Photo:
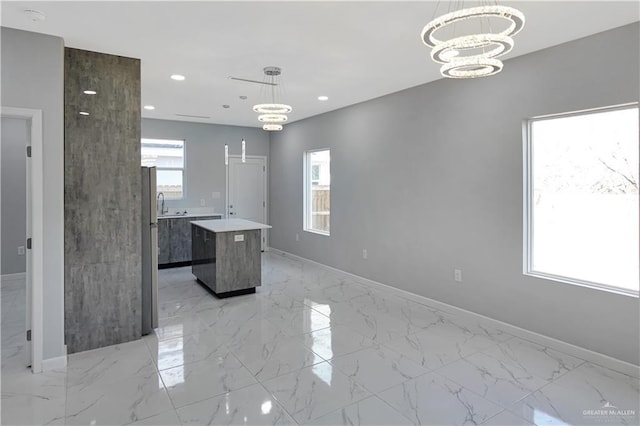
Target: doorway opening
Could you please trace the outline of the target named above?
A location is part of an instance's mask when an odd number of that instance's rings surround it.
[[[16,368],[31,366],[32,373],[42,372],[43,344],[43,217],[43,198],[42,111],[29,109],[2,107],[1,113],[2,121],[2,174],[1,179],[2,195],[0,204],[2,212],[2,259],[0,263],[2,271],[2,353],[4,370],[8,360]]]

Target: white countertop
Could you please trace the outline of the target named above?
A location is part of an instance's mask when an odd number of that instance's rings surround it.
[[[158,219],[164,219],[187,218],[210,217],[223,217],[224,215],[220,213],[198,213],[176,214],[168,214],[170,213],[159,216],[158,215]]]
[[[191,223],[213,232],[228,232],[252,230],[265,229],[273,228],[269,225],[250,221],[242,219],[222,219],[218,220],[212,220],[192,221]]]

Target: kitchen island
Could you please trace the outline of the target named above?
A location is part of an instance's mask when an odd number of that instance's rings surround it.
[[[271,228],[271,226],[242,219],[224,219],[220,220],[203,220],[191,222],[192,240],[192,272],[199,282],[206,286],[217,296],[223,298],[243,294],[254,293],[256,287],[261,285],[261,233],[263,229]]]

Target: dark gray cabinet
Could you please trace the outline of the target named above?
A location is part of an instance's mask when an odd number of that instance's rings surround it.
[[[168,227],[169,223],[169,219],[158,219],[158,264],[160,265],[169,263],[169,255],[170,251],[169,234]]]
[[[215,234],[205,230],[198,226],[192,225],[192,251],[193,255],[192,266],[192,272],[198,279],[209,287],[213,287],[215,283]]]
[[[192,217],[158,218],[158,264],[166,266],[173,264],[184,264],[192,261],[192,252],[191,221],[220,219],[220,216],[208,216],[204,217]]]

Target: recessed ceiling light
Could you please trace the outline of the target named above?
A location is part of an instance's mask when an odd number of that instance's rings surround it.
[[[154,110],[155,108],[154,106],[150,105],[145,105],[144,108],[146,110]]]
[[[89,113],[84,111],[80,111],[79,114],[84,116],[88,116],[90,115]]]
[[[326,101],[328,100],[328,96],[321,95],[323,96],[318,96],[318,98],[317,99],[321,101]]]
[[[83,93],[89,95],[93,95],[97,94],[97,92],[93,90],[84,90]]]
[[[247,98],[247,96],[245,95],[241,95],[238,97],[242,100],[246,100]]]
[[[173,75],[172,74],[170,78],[177,81],[183,81],[185,80],[185,76],[176,74]]]
[[[230,108],[230,105],[226,104],[222,105],[222,107],[226,109]]]

